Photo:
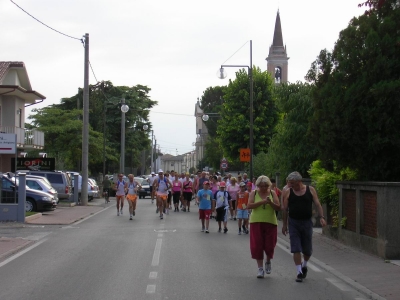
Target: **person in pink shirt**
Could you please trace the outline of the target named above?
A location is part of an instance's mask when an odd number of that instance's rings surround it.
[[[230,184],[227,188],[227,190],[231,198],[230,202],[229,200],[230,208],[230,220],[236,220],[236,209],[237,195],[240,190],[240,188],[235,177],[231,177]]]
[[[211,181],[211,185],[210,190],[212,191],[213,195],[219,190],[219,186],[218,177],[215,175],[213,175]]]
[[[192,199],[193,189],[193,183],[190,178],[190,174],[186,172],[184,181],[182,181],[183,188],[182,186],[183,194],[183,203],[185,211],[190,212],[190,203]]]
[[[175,176],[174,180],[172,183],[172,193],[174,208],[175,206],[174,212],[179,212],[179,201],[182,194],[182,182],[180,181],[178,176]]]

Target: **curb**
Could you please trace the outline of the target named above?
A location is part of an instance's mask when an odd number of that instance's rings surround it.
[[[27,242],[14,248],[0,255],[0,262],[5,260],[9,257],[19,252],[24,249],[29,247],[30,246],[36,242],[32,240],[28,240],[22,239]]]
[[[42,213],[36,213],[36,214],[26,217],[25,218],[25,222],[34,220],[41,217],[42,215]]]

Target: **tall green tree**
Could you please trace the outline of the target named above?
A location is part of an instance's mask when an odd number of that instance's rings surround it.
[[[213,138],[217,136],[217,132],[218,120],[220,117],[221,112],[223,103],[224,89],[225,87],[218,86],[214,87],[209,87],[204,91],[200,101],[200,107],[204,112],[204,113],[209,115],[209,120],[204,123],[207,128],[208,134]]]
[[[283,177],[293,171],[297,171],[301,173],[303,177],[309,177],[308,172],[312,162],[316,159],[318,154],[316,146],[309,136],[309,126],[313,113],[311,96],[312,86],[299,82],[295,83],[283,83],[277,86],[275,90],[277,106],[280,112],[281,118],[276,127],[276,132],[271,141],[267,154],[266,168],[265,172],[269,175],[273,175],[279,171]]]
[[[324,166],[332,171],[333,161],[337,162],[339,168],[349,167],[359,172],[361,179],[374,180],[385,180],[396,181],[400,180],[400,170],[397,166],[400,162],[400,137],[395,129],[400,127],[400,78],[400,12],[398,0],[386,0],[380,9],[369,14],[352,19],[348,27],[340,33],[339,38],[330,57],[326,55],[332,68],[323,69],[316,72],[311,69],[308,79],[315,83],[316,88],[313,97],[313,104],[315,112],[312,122],[312,130],[319,153]]]
[[[89,100],[89,170],[93,175],[102,172],[104,153],[107,161],[107,172],[117,172],[119,168],[119,162],[121,135],[121,99],[123,98],[130,109],[125,115],[126,122],[125,147],[125,156],[126,167],[141,168],[141,152],[150,148],[150,141],[147,134],[143,129],[143,125],[148,125],[148,130],[152,130],[149,120],[150,109],[158,103],[149,98],[150,88],[140,85],[130,87],[124,86],[113,86],[109,80],[90,87]],[[32,111],[37,113],[30,117],[35,127],[45,132],[46,146],[46,151],[58,155],[58,161],[69,166],[68,168],[76,170],[77,162],[81,159],[82,111],[83,92],[81,88],[77,94],[69,98],[63,98],[59,104]],[[146,152],[150,155],[150,151]]]
[[[218,120],[218,125],[217,134],[222,146],[225,156],[231,160],[238,160],[240,148],[249,148],[250,108],[249,77],[245,69],[240,69],[236,74],[235,80],[231,81],[225,90],[224,101],[221,113],[221,119]],[[254,155],[268,149],[269,142],[274,132],[275,126],[278,120],[278,115],[273,94],[273,89],[274,83],[267,71],[262,72],[259,67],[254,67],[253,72],[254,108],[253,112],[254,120],[253,125],[254,139]]]

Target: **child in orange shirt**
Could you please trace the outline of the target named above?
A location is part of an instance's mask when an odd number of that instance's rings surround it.
[[[237,195],[237,214],[239,230],[238,233],[240,236],[242,228],[243,230],[244,235],[249,233],[248,228],[248,211],[247,206],[248,204],[249,194],[246,190],[246,183],[242,182],[240,184],[240,190]]]

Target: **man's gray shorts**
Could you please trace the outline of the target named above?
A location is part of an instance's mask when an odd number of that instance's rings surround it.
[[[312,243],[313,225],[311,219],[304,220],[300,220],[289,218],[289,233],[290,237],[291,253],[295,253],[300,252],[308,256],[312,256]]]

